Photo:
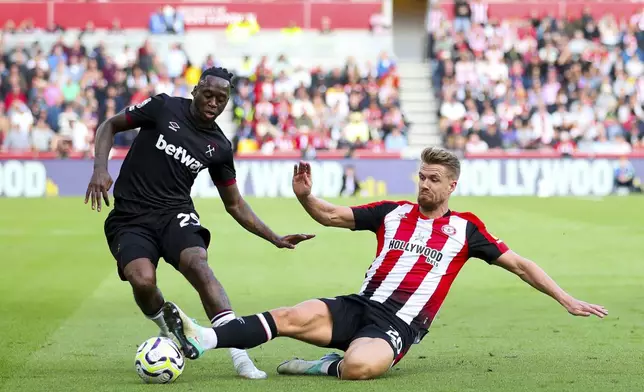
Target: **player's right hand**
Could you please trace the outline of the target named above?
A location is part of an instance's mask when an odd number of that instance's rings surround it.
[[[92,210],[96,209],[99,213],[101,211],[102,203],[101,196],[107,206],[110,206],[108,191],[114,182],[106,168],[95,168],[88,186],[85,199],[85,203],[86,205],[90,199],[91,201]]]
[[[301,161],[298,165],[294,165],[294,171],[292,183],[293,190],[296,196],[301,197],[305,197],[311,194],[312,183],[311,174],[311,167],[308,163]]]
[[[591,315],[594,315],[600,318],[604,318],[609,313],[604,307],[600,305],[592,304],[573,298],[565,304],[565,308],[571,315],[578,316],[587,317]]]

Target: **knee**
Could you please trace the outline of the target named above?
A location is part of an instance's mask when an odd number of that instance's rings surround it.
[[[208,256],[206,250],[200,247],[192,247],[194,248],[189,248],[182,251],[180,257],[180,263],[185,264],[189,267],[197,267],[202,264],[207,264],[207,260]]]
[[[358,361],[348,356],[343,361],[341,364],[341,378],[344,380],[367,380],[375,378],[380,376],[380,372],[373,366],[363,361]]]
[[[180,270],[185,274],[189,274],[203,278],[209,277],[212,273],[208,265],[207,257],[207,252],[205,249],[196,247],[187,249],[181,252],[180,259]]]
[[[126,265],[125,274],[126,278],[130,283],[133,288],[140,291],[152,290],[156,289],[156,274],[154,269],[151,265],[150,268],[145,268],[137,267],[129,268],[128,269]]]

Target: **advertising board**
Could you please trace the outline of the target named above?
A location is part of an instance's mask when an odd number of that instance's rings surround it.
[[[531,196],[536,195],[565,196],[605,196],[613,191],[614,170],[618,162],[616,158],[476,158],[463,160],[460,180],[455,196]],[[0,160],[0,197],[81,196],[85,194],[87,183],[92,173],[93,161],[85,159],[68,159],[18,160]],[[346,166],[353,166],[363,189],[363,195],[375,197],[391,195],[415,194],[419,161],[400,159],[376,159],[331,159],[317,160],[311,163],[314,176],[314,194],[325,197],[338,196],[342,185],[342,176]],[[291,178],[296,159],[236,159],[237,182],[242,194],[257,197],[292,197]],[[192,191],[193,197],[202,198],[219,197],[205,169],[197,176]],[[639,178],[644,177],[644,157],[634,157],[630,160]],[[109,162],[110,173],[116,180],[122,162],[120,158]]]

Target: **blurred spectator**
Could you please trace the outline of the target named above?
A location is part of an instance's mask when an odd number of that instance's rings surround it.
[[[173,44],[170,49],[168,53],[166,61],[164,62],[167,69],[167,75],[173,79],[178,77],[182,75],[185,69],[188,62],[187,54],[185,52],[182,48],[180,44]]]
[[[577,148],[576,144],[568,132],[561,132],[560,135],[559,140],[555,146],[555,150],[559,153],[564,156],[572,156]]]
[[[342,178],[342,187],[340,191],[340,196],[354,196],[359,195],[361,189],[360,184],[355,172],[355,167],[351,166],[346,166]]]
[[[21,130],[19,125],[14,122],[9,122],[9,126],[7,131],[4,136],[3,145],[2,144],[3,150],[20,151],[31,151],[31,144],[29,138],[29,131]]]
[[[76,116],[70,116],[64,127],[61,126],[59,134],[60,140],[71,143],[72,148],[74,151],[85,152],[89,152],[90,143],[92,140],[92,136],[87,126]]]
[[[382,13],[376,13],[371,16],[369,22],[369,29],[372,34],[379,34],[388,33],[392,26],[391,18],[387,18],[386,14]]]
[[[153,13],[150,17],[149,24],[149,29],[152,34],[182,34],[185,30],[184,16],[181,12],[177,12],[172,6],[166,4],[166,6]]]
[[[226,29],[226,35],[229,40],[233,42],[242,42],[255,35],[260,31],[260,26],[257,21],[257,20],[245,17],[243,19],[237,22],[233,22],[228,25]]]
[[[491,149],[547,149],[569,156],[573,151],[624,153],[643,147],[644,127],[644,37],[637,15],[620,27],[612,15],[603,15],[598,21],[586,10],[578,20],[559,20],[534,14],[528,19],[498,20],[488,17],[485,1],[454,1],[454,19],[438,19],[438,11],[428,23],[432,64],[432,82],[439,99],[439,127],[447,147],[475,152]]]
[[[31,139],[32,146],[34,151],[41,152],[47,152],[55,149],[56,145],[56,135],[46,122],[46,115],[44,112],[39,118],[37,122],[34,126],[31,132]]]
[[[440,27],[445,17],[445,14],[437,0],[430,0],[429,8],[426,19],[426,23],[425,27],[427,35],[427,50],[425,54],[427,59],[433,60],[435,41],[435,34],[440,32]]]
[[[641,193],[641,188],[635,184],[635,171],[633,165],[627,158],[623,157],[619,161],[617,166],[615,169],[614,177],[615,191],[619,194],[627,194],[634,191],[640,191]]]
[[[467,0],[454,0],[454,30],[457,32],[468,31],[471,25],[471,19],[470,21],[471,14],[471,10]]]
[[[377,66],[377,78],[384,78],[395,66],[395,62],[390,57],[387,52],[382,52],[378,61]]]
[[[297,24],[295,21],[290,21],[288,26],[285,27],[281,29],[282,34],[288,37],[291,37],[299,35],[301,33],[301,29]]]
[[[407,139],[398,128],[394,128],[385,138],[384,142],[385,146],[385,150],[389,152],[395,152],[403,150],[407,145]]]
[[[9,130],[10,126],[10,122],[8,117],[6,114],[4,103],[0,100],[0,145],[2,145],[4,139]]]
[[[349,122],[344,127],[342,131],[342,136],[341,143],[346,145],[348,147],[354,146],[359,147],[365,146],[370,137],[370,130],[361,112],[354,112],[349,115]]]
[[[333,30],[331,26],[331,20],[329,17],[325,16],[321,18],[321,26],[320,33],[323,35],[327,35],[332,34]]]
[[[483,140],[481,140],[479,133],[473,133],[469,135],[469,139],[465,146],[465,150],[469,153],[479,153],[488,151],[489,147],[487,143]]]

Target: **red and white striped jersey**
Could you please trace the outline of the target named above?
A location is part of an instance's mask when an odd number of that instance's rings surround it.
[[[376,257],[366,273],[359,295],[382,304],[387,311],[391,312],[415,329],[421,331],[426,331],[439,310],[455,278],[467,260],[472,257],[479,258],[490,264],[509,249],[505,243],[490,234],[483,223],[474,214],[449,211],[442,217],[435,219],[430,219],[421,214],[418,205],[405,201],[400,202],[385,201],[352,207],[355,220],[355,230],[369,230],[377,234],[377,246]]]

